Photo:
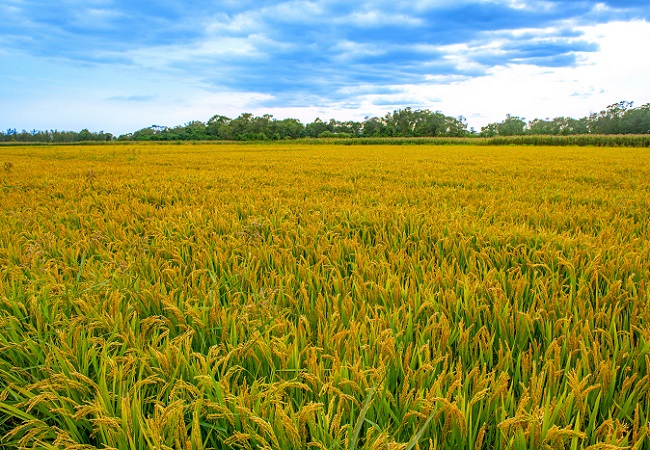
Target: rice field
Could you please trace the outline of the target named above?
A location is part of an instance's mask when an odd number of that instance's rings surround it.
[[[650,449],[650,150],[643,148],[476,146],[317,145],[293,144],[217,144],[0,147],[0,448],[58,449]]]

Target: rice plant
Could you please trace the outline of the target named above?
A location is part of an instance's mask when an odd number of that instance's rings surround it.
[[[650,442],[650,154],[646,148],[501,146],[310,145],[291,143],[268,145],[139,145],[0,148],[0,158],[11,159],[17,168],[3,171],[0,191],[0,448],[98,449],[311,448],[336,449],[516,449],[649,448]]]

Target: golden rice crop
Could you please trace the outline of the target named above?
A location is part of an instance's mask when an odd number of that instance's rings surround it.
[[[70,147],[0,147],[0,297],[0,448],[139,449],[267,448],[442,449],[648,448],[650,441],[650,152],[644,148],[413,146],[342,146],[293,143],[269,145],[122,145]]]

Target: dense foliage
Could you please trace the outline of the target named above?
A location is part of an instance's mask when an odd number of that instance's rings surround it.
[[[591,114],[587,117],[576,119],[564,117],[559,117],[552,119],[535,119],[527,123],[521,117],[508,115],[504,121],[499,123],[493,123],[481,128],[481,135],[486,137],[501,136],[532,135],[574,135],[595,134],[599,135],[618,134],[650,134],[650,103],[634,109],[632,102],[622,101],[608,106],[606,110]]]
[[[101,131],[97,133],[84,129],[79,132],[69,131],[47,130],[43,131],[35,130],[28,131],[23,129],[20,133],[15,129],[10,128],[4,132],[0,131],[0,142],[44,143],[64,143],[87,142],[106,142],[113,141],[116,137],[112,134]]]
[[[650,447],[650,155],[647,149],[432,146],[320,146],[286,143],[168,145],[133,143],[121,145],[0,148],[0,330],[0,447],[58,449],[426,449],[641,449]]]
[[[296,119],[277,120],[270,115],[256,116],[246,112],[234,119],[221,115],[215,115],[206,122],[196,121],[173,127],[155,125],[117,137],[109,133],[94,133],[84,130],[80,132],[40,131],[35,130],[18,132],[14,128],[0,133],[0,142],[49,142],[54,143],[108,141],[116,139],[128,141],[204,141],[208,140],[249,141],[284,140],[307,138],[367,138],[464,137],[494,137],[536,135],[562,136],[575,135],[650,134],[650,103],[634,109],[632,102],[623,101],[609,106],[604,110],[579,119],[560,117],[552,119],[535,119],[528,122],[517,116],[508,115],[504,121],[487,125],[481,128],[480,134],[468,129],[465,118],[461,116],[457,118],[447,116],[438,111],[405,109],[397,110],[382,117],[371,117],[362,122],[330,120],[326,122],[319,119],[305,125]]]
[[[427,110],[414,110],[407,108],[386,115],[382,118],[371,118],[363,122],[348,121],[342,122],[332,119],[327,122],[318,119],[305,125],[296,119],[275,120],[270,114],[258,117],[245,113],[234,119],[219,115],[214,116],[206,123],[194,121],[182,126],[172,128],[157,126],[147,128],[119,137],[124,140],[234,140],[253,141],[295,139],[308,137],[333,138],[372,137],[382,136],[388,137],[453,136],[459,137],[466,135],[466,125],[463,118],[455,118]]]

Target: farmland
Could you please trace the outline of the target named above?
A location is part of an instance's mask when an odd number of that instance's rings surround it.
[[[89,146],[0,147],[0,258],[0,448],[156,448],[193,449],[212,448],[436,449],[649,448],[650,436],[650,151],[646,148],[391,145],[207,144],[136,144]]]

